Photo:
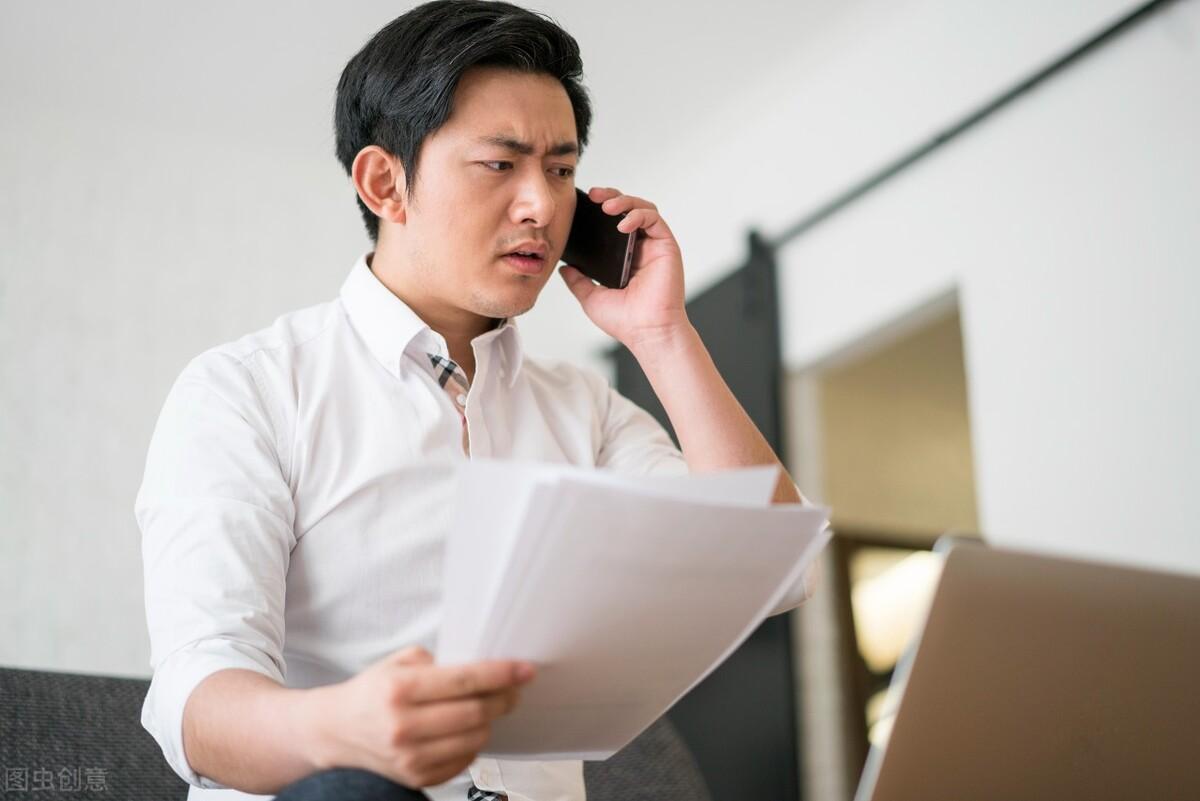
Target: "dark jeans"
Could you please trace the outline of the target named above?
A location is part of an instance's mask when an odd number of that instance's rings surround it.
[[[419,791],[401,785],[377,774],[365,770],[350,768],[334,768],[309,775],[288,785],[275,795],[276,801],[428,801],[427,796]]]

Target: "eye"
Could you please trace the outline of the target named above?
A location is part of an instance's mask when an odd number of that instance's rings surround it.
[[[485,161],[487,162],[479,162],[491,170],[497,172],[512,168],[512,162],[504,161]]]
[[[574,168],[570,167],[557,167],[552,169],[558,174],[558,177],[565,178],[571,177],[575,172]]]

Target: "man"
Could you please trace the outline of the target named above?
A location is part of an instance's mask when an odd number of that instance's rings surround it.
[[[640,228],[644,237],[629,286],[620,292],[596,286],[569,266],[560,274],[591,320],[634,353],[675,426],[682,453],[654,420],[589,370],[531,359],[523,353],[514,318],[532,309],[564,246],[574,211],[574,171],[587,137],[591,113],[576,42],[552,21],[505,3],[441,0],[418,7],[384,27],[348,64],[339,83],[335,115],[338,155],[352,180],[374,249],[356,261],[337,300],[285,315],[269,328],[208,351],[189,363],[171,390],[155,430],[138,499],[154,675],[142,718],[178,774],[193,785],[188,798],[470,798],[557,801],[584,799],[581,763],[478,760],[492,720],[512,709],[534,666],[508,661],[436,667],[429,654],[437,632],[442,540],[451,510],[454,467],[470,457],[534,459],[641,473],[702,471],[779,462],[720,377],[685,312],[681,250],[654,204],[607,187],[589,191],[625,232]],[[796,486],[783,474],[774,501],[801,502]],[[777,612],[795,606],[810,592],[807,579]]]

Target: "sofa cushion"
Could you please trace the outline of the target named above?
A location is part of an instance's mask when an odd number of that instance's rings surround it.
[[[149,686],[148,680],[55,672],[0,668],[0,768],[0,789],[6,789],[5,798],[27,797],[15,789],[23,778],[29,798],[103,798],[136,801],[185,801],[189,786],[170,769],[157,744],[140,723],[141,706]]]
[[[0,667],[0,790],[6,798],[47,798],[56,797],[114,799],[125,801],[186,801],[189,786],[171,771],[157,744],[140,723],[141,706],[149,687],[149,680]],[[663,717],[607,762],[585,762],[585,779],[589,801],[661,801],[667,799],[710,801],[698,768],[670,722]],[[25,793],[18,787],[23,777]]]

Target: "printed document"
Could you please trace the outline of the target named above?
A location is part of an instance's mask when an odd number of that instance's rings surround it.
[[[453,523],[446,543],[443,618],[436,655],[439,665],[490,659],[521,659],[536,663],[539,675],[522,689],[518,707],[492,723],[492,737],[481,756],[514,760],[606,759],[636,737],[737,649],[802,577],[829,538],[827,507],[770,503],[780,472],[773,466],[679,476],[630,476],[604,470],[514,461],[472,460],[461,467]]]

